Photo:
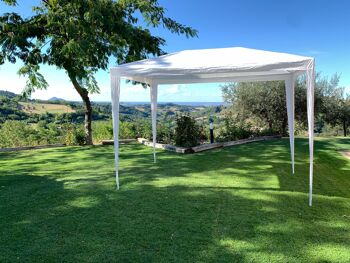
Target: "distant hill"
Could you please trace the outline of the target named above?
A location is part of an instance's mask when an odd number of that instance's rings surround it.
[[[18,95],[12,92],[3,90],[0,90],[0,96],[1,96],[12,99],[13,98],[17,96]]]
[[[64,99],[56,97],[53,97],[48,100],[49,101],[66,101]]]

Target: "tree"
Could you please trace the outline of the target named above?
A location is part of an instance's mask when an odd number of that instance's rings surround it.
[[[350,95],[345,94],[345,90],[343,87],[339,87],[339,75],[334,75],[329,82],[323,81],[327,83],[325,86],[324,93],[324,101],[322,109],[323,116],[324,120],[333,126],[333,127],[337,125],[341,125],[343,129],[343,133],[346,138],[347,134],[347,130],[350,124]]]
[[[283,81],[270,81],[266,82],[235,83],[222,86],[223,99],[231,106],[226,111],[226,115],[229,119],[240,122],[246,122],[250,119],[254,119],[260,128],[266,126],[271,130],[275,130],[282,135],[287,135],[287,124],[288,122],[286,104],[285,85]],[[306,93],[305,78],[301,77],[295,82],[295,117],[300,123],[307,124],[307,104]],[[316,77],[315,94],[315,115],[321,112],[323,102],[324,92],[330,84],[327,79],[321,78],[318,73]]]
[[[223,86],[222,89],[224,99],[227,103],[231,104],[233,108],[233,112],[238,120],[245,120],[249,118],[256,118],[264,123],[259,127],[267,125],[270,130],[275,130],[284,136],[286,133],[287,124],[286,101],[285,96],[284,83],[280,81],[271,81],[269,82],[252,82],[231,84]]]
[[[165,10],[158,4],[157,0],[121,0],[117,1],[109,0],[41,0],[39,6],[32,7],[34,12],[30,17],[22,17],[14,12],[3,14],[0,18],[0,65],[7,61],[14,63],[18,60],[24,62],[18,73],[28,78],[23,94],[28,96],[36,89],[46,89],[48,85],[44,77],[40,72],[40,65],[45,64],[55,66],[59,69],[65,70],[75,89],[85,104],[85,130],[87,144],[92,144],[92,131],[91,127],[92,115],[92,107],[89,95],[100,91],[93,74],[99,69],[107,70],[111,57],[119,64],[146,58],[150,55],[157,56],[164,54],[162,47],[166,42],[163,38],[152,35],[149,29],[142,27],[142,23],[150,27],[157,27],[161,26],[175,34],[183,34],[187,37],[197,37],[197,31],[174,20],[165,16]],[[12,6],[17,5],[17,0],[0,0]],[[141,16],[144,22],[138,21]]]

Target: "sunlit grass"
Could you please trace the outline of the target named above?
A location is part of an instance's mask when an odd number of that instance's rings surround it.
[[[136,144],[122,146],[120,157],[120,191],[115,189],[113,148],[109,146],[73,147],[0,154],[0,262],[350,262],[350,161],[338,153],[338,149],[350,149],[349,139],[318,139],[315,144],[314,207],[308,207],[308,145],[306,139],[296,139],[296,173],[292,177],[288,139],[256,143],[189,155],[182,155],[158,150],[158,163],[153,165],[152,149]]]

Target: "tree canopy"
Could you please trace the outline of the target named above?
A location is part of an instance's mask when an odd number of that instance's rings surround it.
[[[255,119],[255,123],[259,123],[258,127],[266,126],[282,135],[287,135],[287,117],[285,87],[284,81],[271,81],[268,82],[234,83],[222,86],[222,90],[224,99],[230,106],[226,112],[227,118],[240,122]],[[336,74],[330,79],[322,77],[318,73],[316,77],[315,94],[315,116],[318,117],[334,126],[339,124],[343,125],[344,133],[346,137],[346,130],[350,123],[350,99],[346,97],[344,89],[339,86],[339,75]],[[305,78],[300,78],[296,81],[295,90],[295,118],[300,124],[305,125],[307,120]]]
[[[162,48],[166,40],[152,34],[148,27],[157,27],[161,26],[173,33],[190,37],[197,37],[197,31],[166,16],[164,8],[160,6],[156,0],[121,0],[117,1],[109,0],[42,0],[39,5],[33,7],[33,14],[29,17],[23,17],[14,12],[6,13],[0,17],[0,65],[7,61],[14,63],[19,60],[23,62],[23,66],[19,70],[19,74],[29,77],[23,94],[29,95],[36,89],[45,89],[48,85],[44,77],[40,72],[40,65],[45,64],[55,66],[66,71],[74,87],[85,103],[87,111],[86,120],[86,126],[88,140],[91,144],[91,105],[88,94],[100,91],[94,76],[98,69],[107,70],[111,57],[115,58],[118,64],[146,58],[150,56],[158,56],[164,54]],[[17,0],[1,0],[10,5],[17,6]]]

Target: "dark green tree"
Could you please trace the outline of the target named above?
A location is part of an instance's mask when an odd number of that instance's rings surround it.
[[[0,65],[7,61],[14,63],[18,60],[23,61],[23,66],[19,70],[19,74],[27,76],[28,80],[23,93],[28,96],[36,89],[45,89],[48,85],[43,75],[39,74],[40,65],[45,64],[54,66],[65,71],[72,83],[74,88],[79,94],[85,105],[85,130],[87,143],[92,145],[92,107],[89,95],[100,91],[94,76],[98,69],[107,70],[111,57],[119,64],[146,58],[150,55],[157,56],[164,54],[162,47],[166,42],[163,38],[152,35],[148,27],[157,27],[161,26],[175,34],[183,34],[187,37],[193,37],[197,35],[197,31],[187,26],[181,24],[166,16],[164,8],[160,6],[156,0],[121,0],[117,1],[109,0],[42,0],[39,5],[33,7],[33,14],[29,17],[23,17],[14,12],[2,14],[0,18]],[[17,5],[17,0],[0,0],[12,6]]]
[[[222,87],[222,92],[224,100],[231,106],[226,111],[226,115],[229,119],[240,122],[250,119],[255,119],[255,124],[261,128],[267,126],[270,130],[274,130],[283,135],[287,135],[287,124],[288,122],[286,104],[285,85],[283,81],[270,81],[268,82],[235,83],[226,85]],[[295,117],[300,123],[307,124],[307,104],[306,93],[305,78],[301,77],[295,82]],[[326,79],[317,74],[316,78],[315,93],[315,115],[321,112],[326,89],[331,83]]]
[[[197,124],[196,123],[195,119],[193,118],[188,114],[186,115],[181,115],[176,117],[175,138],[174,137],[175,143],[176,145],[182,147],[191,147],[196,146],[200,144],[200,140],[204,137],[204,132],[202,128]]]
[[[271,81],[269,82],[256,82],[232,84],[223,86],[222,89],[224,99],[227,103],[231,104],[233,108],[230,112],[234,114],[237,120],[245,120],[251,118],[255,118],[259,120],[261,127],[267,126],[271,130],[277,130],[280,134],[285,135],[288,121],[287,122],[286,104],[284,83],[280,81]]]
[[[339,75],[334,75],[329,82],[325,78],[324,83],[324,95],[322,111],[324,120],[328,123],[332,125],[333,127],[337,125],[341,125],[343,129],[343,133],[346,138],[347,134],[347,131],[350,124],[350,95],[345,94],[345,90],[343,87],[339,87]]]

